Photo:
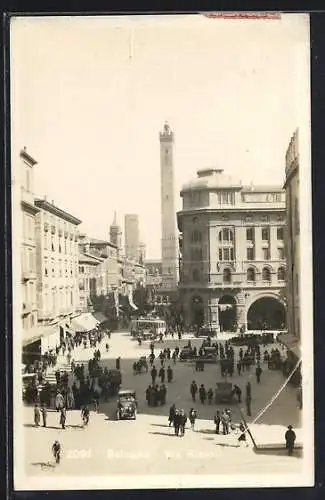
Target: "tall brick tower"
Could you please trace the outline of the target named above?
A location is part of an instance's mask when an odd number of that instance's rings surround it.
[[[162,288],[166,291],[173,291],[177,289],[178,283],[178,241],[176,227],[176,217],[174,197],[174,182],[173,159],[173,155],[174,135],[166,121],[160,136],[160,156],[161,178],[161,212],[162,234],[161,246],[162,260]]]

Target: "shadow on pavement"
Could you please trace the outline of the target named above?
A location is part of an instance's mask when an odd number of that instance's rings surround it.
[[[196,430],[196,432],[204,434],[212,434],[217,435],[214,429],[199,429],[201,430]]]
[[[159,435],[171,437],[175,437],[176,436],[175,434],[160,432],[149,432],[149,434],[155,435]]]
[[[50,462],[34,462],[30,464],[33,466],[40,466],[42,468],[46,468],[55,469],[55,464],[51,464]]]
[[[256,447],[258,448],[253,448],[254,453],[258,455],[271,456],[288,456],[288,454],[287,450],[283,447],[283,448],[279,447],[269,448],[262,448]],[[303,449],[301,448],[299,449],[295,449],[293,453],[292,458],[302,458],[303,456]]]
[[[167,428],[171,428],[171,427],[170,425],[158,424],[151,423],[150,425],[152,426],[161,427]]]

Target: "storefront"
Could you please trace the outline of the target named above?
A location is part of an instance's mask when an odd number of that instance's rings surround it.
[[[80,333],[84,333],[89,332],[96,329],[99,324],[99,322],[94,316],[92,313],[84,313],[79,316],[72,319],[71,324],[71,328],[76,332]]]

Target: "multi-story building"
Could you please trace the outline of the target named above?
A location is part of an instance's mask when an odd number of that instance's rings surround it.
[[[97,283],[100,278],[99,273],[100,265],[103,261],[103,259],[93,256],[88,253],[83,252],[79,250],[79,292],[80,308],[83,313],[90,311],[91,307],[91,297],[96,295],[97,289]]]
[[[161,260],[145,260],[146,278],[146,286],[150,293],[150,300],[152,303],[161,302],[162,298],[157,292],[161,289],[162,285],[162,264]]]
[[[23,230],[21,248],[21,256],[22,272],[21,276],[22,286],[22,308],[21,313],[22,317],[23,337],[23,342],[28,342],[28,339],[33,336],[38,322],[37,309],[36,280],[36,246],[35,223],[35,217],[39,210],[34,203],[35,200],[33,190],[33,169],[37,162],[27,153],[26,148],[20,152],[21,182],[21,204],[22,224]]]
[[[72,318],[80,312],[78,277],[78,260],[79,256],[77,228],[82,221],[44,199],[35,199],[35,205],[39,210],[36,216],[36,243],[37,292],[38,314],[39,325],[50,326],[47,335],[42,338],[42,350],[55,347],[70,328]]]
[[[198,325],[207,324],[216,330],[255,329],[267,328],[283,329],[286,321],[285,306],[283,295],[286,279],[286,264],[284,252],[285,214],[285,193],[281,186],[245,186],[224,173],[222,169],[204,169],[199,171],[197,179],[183,186],[181,193],[183,204],[182,210],[178,214],[178,226],[181,233],[181,271],[179,288],[185,323]]]
[[[141,242],[140,241],[139,248],[139,254],[138,261],[140,264],[144,264],[146,257],[146,247],[145,243]]]
[[[300,271],[300,234],[299,211],[299,160],[298,137],[298,131],[297,129],[291,139],[286,155],[286,179],[285,183],[286,199],[287,234],[286,241],[286,249],[287,269],[288,267],[286,292],[287,302],[287,315],[288,333],[300,339]]]
[[[125,255],[128,259],[137,261],[139,258],[139,218],[137,214],[125,214]]]
[[[118,288],[118,260],[117,255],[118,251],[117,247],[113,243],[103,240],[91,238],[83,234],[79,236],[79,249],[83,255],[79,262],[81,270],[85,271],[82,261],[87,257],[89,261],[93,258],[93,265],[88,266],[87,269],[89,276],[84,276],[85,280],[89,279],[89,291],[88,300],[93,296],[108,295],[109,293]],[[97,260],[97,265],[94,264]]]
[[[167,122],[165,124],[163,130],[159,135],[160,141],[160,159],[161,181],[161,217],[162,237],[161,242],[162,264],[162,287],[165,292],[173,294],[176,291],[178,283],[178,267],[179,263],[178,258],[178,241],[176,229],[176,219],[174,197],[174,172],[173,157],[174,135]]]

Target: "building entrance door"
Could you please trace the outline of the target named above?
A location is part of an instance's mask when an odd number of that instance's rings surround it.
[[[221,332],[229,332],[236,331],[237,326],[236,321],[236,301],[234,297],[230,295],[223,295],[219,300],[219,323]]]

